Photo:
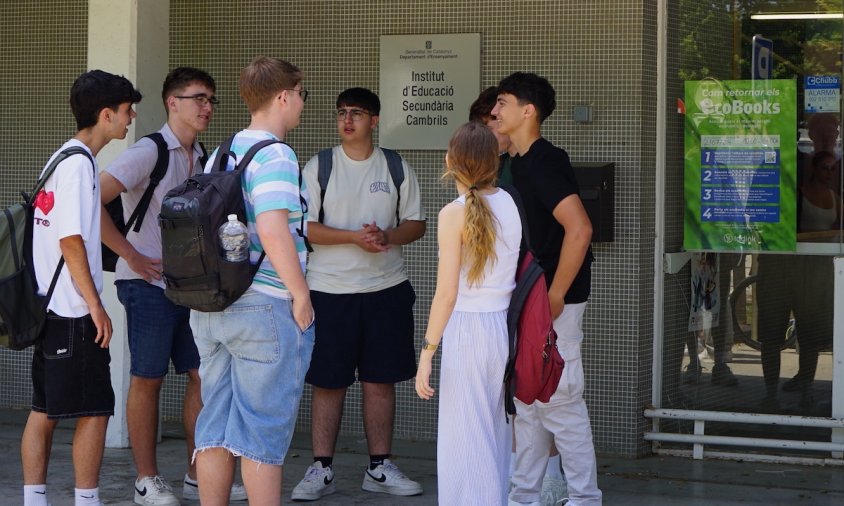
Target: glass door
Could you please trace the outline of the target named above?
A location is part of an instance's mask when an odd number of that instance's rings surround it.
[[[665,249],[674,261],[664,276],[661,389],[657,403],[661,409],[740,414],[736,416],[711,415],[704,431],[695,425],[694,416],[659,417],[658,433],[717,435],[708,448],[743,447],[728,438],[747,438],[743,451],[757,452],[756,440],[831,441],[831,424],[791,425],[792,417],[832,419],[833,390],[844,385],[833,385],[833,308],[844,308],[844,301],[835,301],[833,257],[844,253],[842,236],[844,181],[842,174],[841,104],[843,8],[841,0],[731,1],[681,0],[667,3],[666,89],[670,111],[666,118]],[[764,452],[829,457],[829,451],[782,446]]]

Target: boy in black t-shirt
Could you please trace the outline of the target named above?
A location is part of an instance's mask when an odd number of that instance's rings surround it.
[[[516,437],[516,460],[510,496],[511,504],[538,504],[548,448],[553,442],[561,453],[571,506],[598,505],[602,504],[602,495],[597,486],[596,461],[588,412],[583,397],[583,370],[581,362],[582,318],[590,291],[592,254],[590,246],[592,227],[579,196],[579,189],[567,153],[541,137],[541,124],[555,109],[555,92],[547,80],[534,74],[518,72],[508,76],[499,83],[497,104],[492,112],[499,123],[499,132],[509,136],[518,153],[512,163],[513,184],[522,195],[535,254],[546,272],[551,309],[558,338],[557,345],[566,365],[557,390],[548,403],[525,404],[515,399],[518,414],[514,422]]]

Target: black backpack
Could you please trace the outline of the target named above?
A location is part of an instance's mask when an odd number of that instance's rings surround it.
[[[155,132],[146,136],[156,144],[158,152],[156,163],[150,177],[150,181],[136,208],[132,213],[128,221],[125,220],[121,195],[119,195],[105,206],[108,216],[125,237],[133,227],[136,233],[140,231],[153,194],[158,185],[165,175],[169,165],[169,149],[165,140],[160,132]],[[119,256],[103,243],[102,248],[102,257],[103,271],[114,272]],[[204,167],[207,157],[207,152],[203,144],[199,143],[203,154],[200,160],[200,165]]]
[[[319,223],[324,223],[325,196],[328,183],[333,167],[333,147],[319,151],[318,156],[318,180],[320,187],[320,207],[318,219]],[[400,187],[404,180],[404,171],[401,157],[396,151],[385,148],[379,148],[384,153],[390,174],[397,192],[396,217],[396,226],[400,225]]]
[[[264,140],[253,145],[231,171],[227,171],[228,159],[237,157],[231,150],[233,135],[219,148],[210,172],[193,176],[166,194],[159,217],[163,250],[162,258],[165,295],[174,303],[204,312],[221,311],[237,300],[249,287],[265,255],[263,250],[255,266],[248,259],[241,262],[228,262],[218,240],[218,228],[227,221],[228,214],[236,214],[240,222],[247,223],[242,188],[242,174],[258,151],[269,145],[282,142],[278,140]],[[304,237],[302,228],[299,233]],[[301,189],[301,171],[299,181]]]
[[[78,154],[83,154],[91,160],[93,171],[94,163],[87,151],[79,147],[71,147],[59,153],[47,168],[30,193],[22,192],[23,201],[2,210],[5,219],[0,219],[0,342],[15,350],[23,350],[38,341],[46,316],[46,308],[51,298],[64,263],[64,257],[60,259],[53,276],[46,296],[39,296],[32,255],[34,222],[34,207],[38,195],[58,164],[69,157]]]

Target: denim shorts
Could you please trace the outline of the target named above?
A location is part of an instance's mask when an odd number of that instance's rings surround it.
[[[77,318],[65,318],[49,311],[42,334],[42,340],[35,345],[31,369],[33,387],[32,410],[46,414],[49,419],[58,419],[113,415],[115,398],[111,383],[109,350],[94,342],[97,330],[90,315]]]
[[[332,389],[349,387],[357,380],[373,383],[396,383],[416,377],[416,352],[414,346],[414,326],[413,307],[415,300],[415,292],[408,280],[395,286],[375,292],[348,294],[331,294],[311,290],[311,298],[316,314],[316,343],[310,368],[305,379],[310,384],[321,388]]]
[[[188,308],[174,304],[164,294],[164,290],[143,280],[119,280],[115,282],[119,300],[126,310],[131,365],[130,372],[133,376],[156,379],[163,378],[167,373],[171,358],[177,373],[182,374],[199,368],[199,357],[189,322],[190,312]]]
[[[227,309],[221,312],[191,312],[190,320],[201,360],[199,371],[203,406],[196,423],[195,440],[197,452],[210,448],[224,448],[237,456],[242,456],[259,463],[282,466],[292,438],[303,388],[304,376],[310,362],[314,341],[313,324],[302,332],[292,316],[292,301],[269,296],[250,289]]]

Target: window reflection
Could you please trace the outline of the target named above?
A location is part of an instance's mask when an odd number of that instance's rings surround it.
[[[844,253],[842,234],[844,206],[841,127],[842,25],[842,1],[740,1],[726,2],[684,0],[669,8],[673,30],[669,36],[669,97],[682,97],[685,81],[755,79],[753,36],[771,40],[770,79],[792,79],[797,83],[796,206],[797,253],[713,252],[715,289],[721,306],[700,329],[688,325],[699,296],[691,264],[675,275],[666,275],[663,406],[673,408],[814,416],[831,416],[832,385],[833,255]],[[722,424],[715,431],[723,434],[789,438],[829,440],[829,430],[792,427],[762,427]],[[683,181],[683,116],[668,119],[668,181]],[[766,20],[756,14],[814,13],[810,18],[796,19],[795,15]],[[689,432],[691,428],[678,421],[677,431]],[[683,202],[677,202],[675,209],[687,212]],[[835,14],[824,19],[816,14]]]

